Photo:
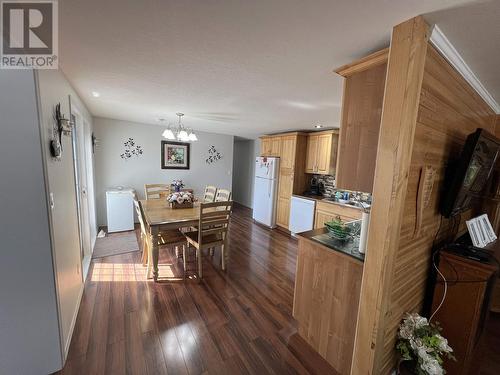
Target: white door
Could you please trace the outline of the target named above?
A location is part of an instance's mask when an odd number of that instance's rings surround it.
[[[90,219],[88,189],[88,170],[91,165],[87,159],[88,155],[86,138],[91,131],[85,128],[90,126],[83,118],[76,108],[72,107],[72,114],[74,122],[74,132],[76,150],[75,154],[76,158],[75,164],[76,168],[76,185],[78,202],[77,203],[79,218],[81,242],[81,253],[83,272],[84,278],[87,273],[91,258],[92,252],[91,228]]]

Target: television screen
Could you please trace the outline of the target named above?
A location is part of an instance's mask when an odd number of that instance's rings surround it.
[[[480,128],[468,136],[448,189],[445,190],[441,209],[442,213],[445,217],[450,217],[467,210],[472,207],[475,200],[479,197],[485,186],[492,171],[498,157],[500,149],[500,141],[494,136]]]

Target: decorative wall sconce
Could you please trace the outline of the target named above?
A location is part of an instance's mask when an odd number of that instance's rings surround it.
[[[99,144],[99,140],[97,138],[94,134],[93,132],[91,136],[92,147],[92,151],[93,155],[95,153],[95,149],[97,148]]]
[[[50,150],[51,156],[57,159],[61,159],[63,149],[62,144],[62,135],[70,135],[73,127],[74,123],[62,115],[60,109],[60,103],[58,103],[55,108],[55,112],[54,116],[55,120],[55,124],[53,128],[53,134],[52,139],[50,142]]]

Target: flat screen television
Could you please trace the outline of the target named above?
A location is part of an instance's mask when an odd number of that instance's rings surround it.
[[[450,176],[450,183],[444,193],[442,201],[441,212],[443,216],[448,217],[454,216],[471,208],[484,189],[499,155],[500,149],[500,141],[494,136],[479,127],[475,132],[469,135],[464,146],[459,160],[453,168],[453,172]]]

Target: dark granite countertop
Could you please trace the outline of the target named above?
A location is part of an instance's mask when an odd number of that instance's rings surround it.
[[[359,261],[364,262],[364,254],[358,252],[359,244],[359,240],[355,240],[351,239],[347,241],[340,241],[333,238],[328,234],[328,229],[324,228],[315,229],[297,234],[297,236],[315,242],[324,246],[332,250],[351,257]]]

